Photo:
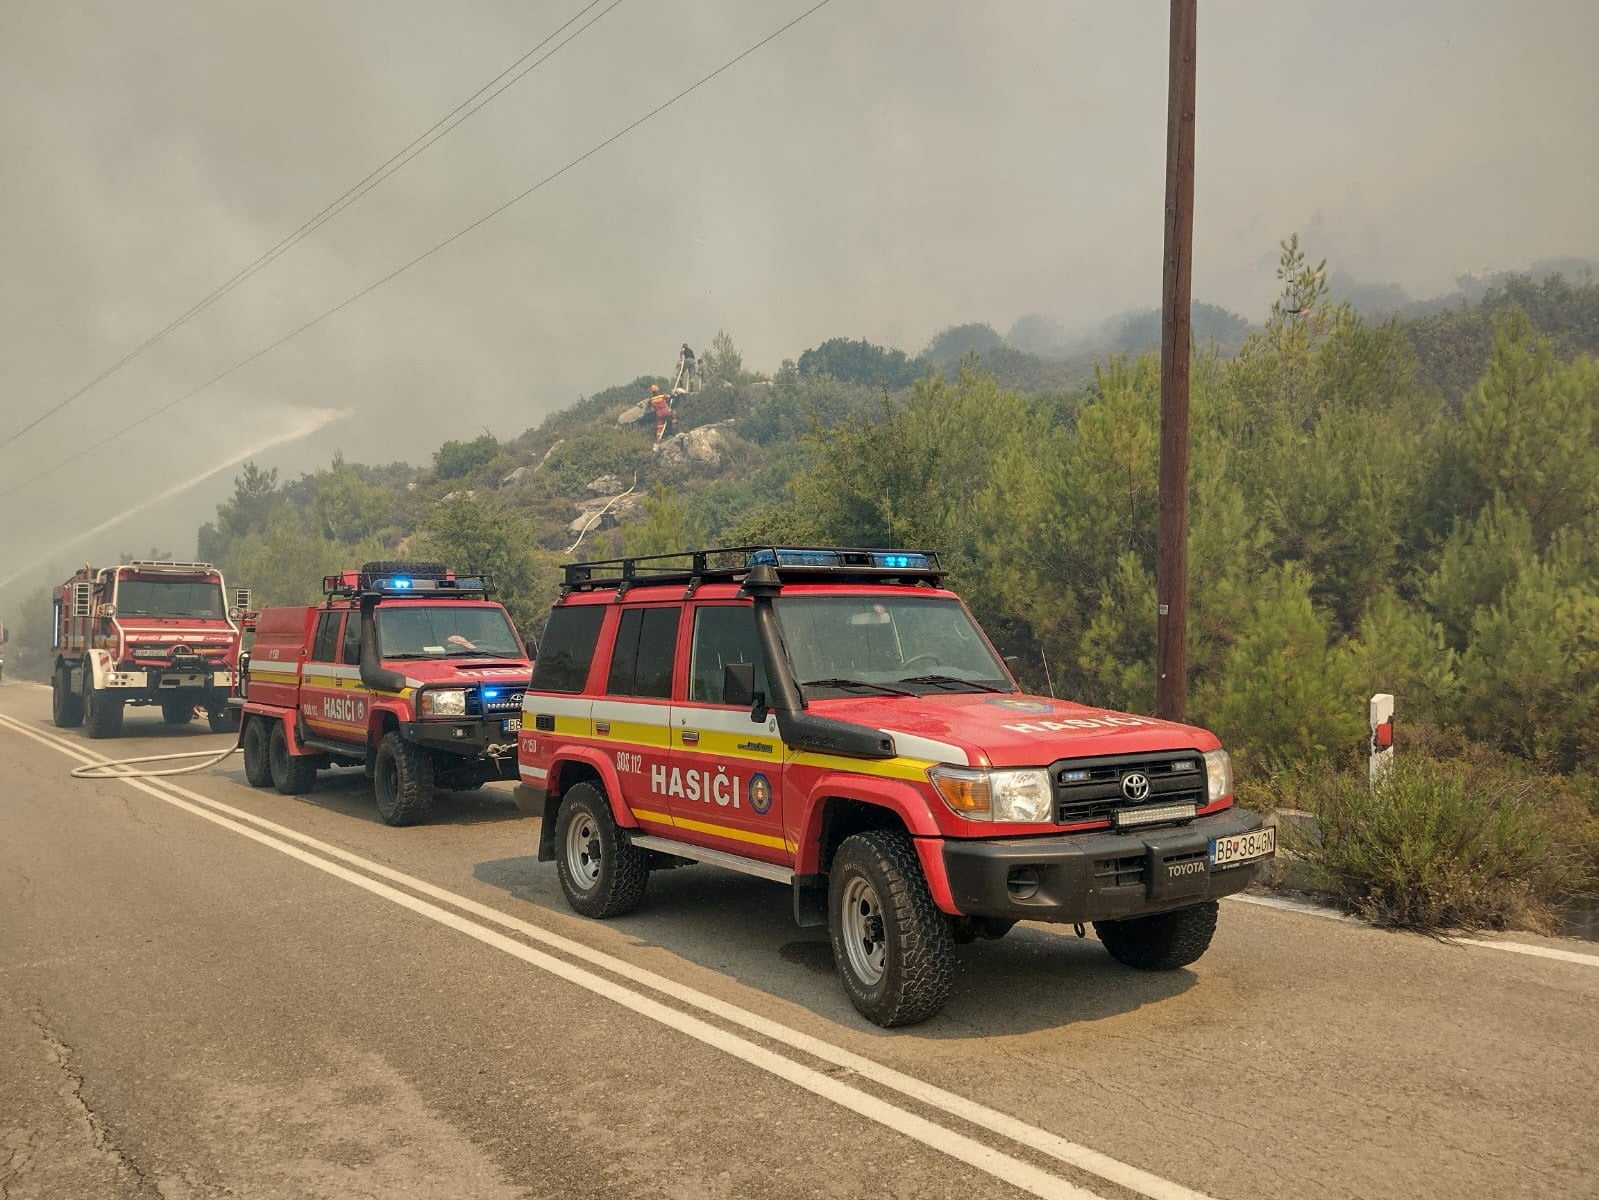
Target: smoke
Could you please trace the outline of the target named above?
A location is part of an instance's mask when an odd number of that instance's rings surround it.
[[[288,429],[234,454],[231,458],[213,465],[199,474],[107,519],[96,526],[53,546],[49,554],[25,565],[0,581],[0,589],[5,587],[63,551],[110,530],[153,507],[179,496],[222,472],[264,452],[307,436],[348,415],[346,411],[325,409],[291,411]]]
[[[444,440],[492,430],[513,437],[580,396],[672,365],[680,342],[702,347],[723,327],[759,370],[840,334],[918,351],[942,326],[1044,314],[1072,332],[1160,299],[1167,6],[1067,0],[925,0],[915,5],[834,3],[691,97],[401,278],[130,435],[92,469],[56,472],[32,493],[28,522],[0,526],[0,560],[31,558],[125,504],[141,504],[140,540],[180,545],[220,496],[216,480],[153,512],[137,486],[166,471],[176,440],[200,463],[269,427],[285,402],[353,410],[350,426],[279,448],[265,467],[307,471],[343,449],[352,461],[422,460]],[[0,433],[21,427],[274,244],[553,30],[577,5],[280,2],[272,5],[10,4],[0,45],[0,320]],[[1593,0],[1283,3],[1233,0],[1200,12],[1194,294],[1258,320],[1276,291],[1277,240],[1298,230],[1312,259],[1420,298],[1448,290],[1459,273],[1599,253],[1599,144],[1590,59],[1599,28]],[[408,167],[109,381],[0,452],[0,478],[29,476],[255,353],[584,152],[809,6],[810,0],[671,0],[627,8],[597,25]]]

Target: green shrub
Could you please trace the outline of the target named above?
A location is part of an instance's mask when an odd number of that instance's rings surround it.
[[[1376,925],[1426,930],[1522,927],[1549,930],[1557,907],[1593,889],[1599,839],[1589,807],[1558,779],[1485,763],[1441,762],[1413,755],[1396,758],[1382,785],[1373,791],[1362,773],[1342,773],[1313,784],[1314,776],[1302,776],[1314,791],[1309,804],[1321,819],[1322,845],[1314,854],[1327,878],[1351,909]]]

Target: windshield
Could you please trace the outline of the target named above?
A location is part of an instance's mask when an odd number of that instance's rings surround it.
[[[187,617],[205,619],[223,619],[226,613],[221,585],[213,580],[190,580],[121,578],[117,583],[115,605],[119,616]]]
[[[964,607],[951,598],[880,595],[779,597],[774,606],[795,677],[807,695],[898,694],[949,691],[1015,691],[1015,687]]]
[[[405,658],[488,657],[521,659],[523,654],[506,613],[500,607],[455,605],[416,605],[406,602],[394,605],[379,605],[376,612],[382,655],[384,659]]]

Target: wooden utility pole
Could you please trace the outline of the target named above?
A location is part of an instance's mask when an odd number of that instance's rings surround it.
[[[1191,352],[1192,234],[1194,189],[1194,127],[1197,0],[1171,0],[1161,378],[1161,413],[1157,595],[1158,604],[1156,713],[1174,721],[1186,719],[1186,656],[1189,406],[1189,373]]]

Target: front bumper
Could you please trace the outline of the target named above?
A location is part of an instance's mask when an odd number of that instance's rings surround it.
[[[104,687],[111,688],[162,693],[176,691],[199,692],[230,691],[233,677],[229,671],[201,666],[197,668],[150,667],[137,664],[128,670],[110,669],[104,675]]]
[[[486,718],[468,717],[460,719],[439,719],[401,723],[400,729],[405,739],[440,753],[481,760],[498,767],[497,779],[516,780],[516,731],[503,731],[503,717]]]
[[[1133,917],[1187,906],[1241,891],[1252,882],[1265,858],[1237,865],[1213,868],[1208,856],[1213,839],[1253,831],[1264,824],[1259,814],[1234,808],[1181,826],[1136,832],[1036,837],[1005,840],[947,840],[942,847],[944,862],[954,904],[965,915],[1004,919],[1070,923]]]

